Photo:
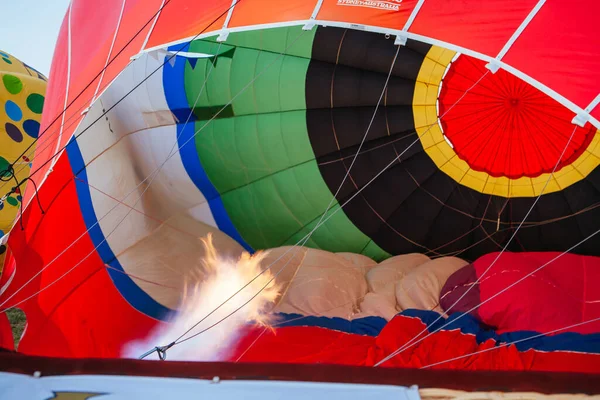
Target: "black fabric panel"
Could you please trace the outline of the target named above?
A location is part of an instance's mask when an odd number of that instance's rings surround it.
[[[357,227],[384,249],[393,254],[417,252],[432,256],[453,255],[472,260],[484,254],[500,250],[507,242],[534,202],[536,198],[517,198],[508,200],[502,197],[486,195],[459,184],[440,170],[422,148],[420,141],[408,148],[416,139],[412,106],[415,79],[430,46],[409,41],[408,46],[401,48],[389,84],[385,102],[380,105],[368,135],[350,175],[337,197],[339,203],[344,203],[394,159],[394,164],[344,207],[344,211]],[[308,133],[323,177],[332,193],[336,192],[356,153],[372,117],[397,47],[382,34],[321,27],[316,32],[312,60],[308,69],[306,87]],[[588,178],[561,191],[542,196],[508,249],[512,251],[564,251],[599,228],[600,207],[594,207],[600,200],[600,169],[596,169]],[[600,255],[600,234],[573,251],[580,254]]]
[[[355,107],[311,110],[307,112],[308,129],[311,135],[311,140],[317,158],[327,161],[341,157],[354,156],[374,114],[375,106]],[[385,107],[380,106],[374,119],[361,153],[369,149],[384,145],[386,143],[396,143],[399,147],[403,142],[414,141],[417,137],[414,130],[414,124],[412,120],[412,107],[408,106]]]
[[[330,27],[318,27],[313,44],[312,59],[317,61],[381,73],[387,75],[398,47],[394,46],[395,36],[387,38],[383,34]],[[403,61],[394,65],[392,76],[405,78],[414,81],[417,76],[424,57],[430,49],[431,45],[414,41],[408,40],[406,45],[399,48],[398,59]]]
[[[315,61],[311,61],[307,73],[307,109],[324,108],[334,108],[372,106],[376,105],[387,80],[388,72],[382,73],[363,70],[356,68]],[[389,106],[398,105],[412,105],[415,81],[394,76],[390,76],[387,88],[387,94],[380,104]]]

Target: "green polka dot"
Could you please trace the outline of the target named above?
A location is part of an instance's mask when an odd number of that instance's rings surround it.
[[[12,61],[6,58],[2,58],[4,62],[9,63],[7,64],[12,64]]]
[[[5,175],[2,177],[7,177],[11,174],[3,171],[6,171],[10,164],[6,159],[0,156],[0,174]]]
[[[5,87],[9,93],[15,95],[22,91],[23,85],[21,81],[18,77],[11,75],[7,74],[2,77],[3,83]]]
[[[44,103],[44,96],[41,95],[36,93],[33,93],[28,96],[26,101],[27,105],[31,111],[37,114],[41,114],[43,109]]]
[[[18,200],[12,197],[8,197],[6,200],[8,203],[9,204],[13,206],[17,206],[18,204]]]

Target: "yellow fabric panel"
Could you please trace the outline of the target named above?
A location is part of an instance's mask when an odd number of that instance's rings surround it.
[[[510,179],[506,177],[493,177],[484,172],[472,170],[467,163],[459,158],[452,147],[446,141],[438,120],[436,107],[439,88],[445,72],[456,53],[433,45],[423,63],[418,77],[413,98],[413,111],[415,126],[423,148],[438,168],[459,183],[479,192],[504,197],[533,197],[562,190],[584,178],[600,165],[600,131],[597,132],[586,151],[570,165],[563,167],[550,178],[550,174],[546,173],[534,178],[524,177],[517,179]]]
[[[535,192],[532,183],[531,178],[527,177],[522,177],[518,179],[513,179],[509,180],[510,184],[510,197],[531,197],[535,196]]]
[[[463,177],[460,181],[462,185],[469,187],[482,193],[486,185],[487,181],[487,174],[469,169],[469,170]]]
[[[586,176],[594,170],[600,163],[600,158],[593,154],[586,151],[583,156],[577,159],[572,165],[582,176]]]
[[[443,169],[445,173],[451,176],[456,177],[460,177],[459,182],[460,183],[461,183],[463,178],[466,174],[466,172],[457,165],[459,163],[454,163],[453,160],[459,157],[455,156],[446,163],[444,165]]]
[[[557,172],[554,176],[559,186],[563,189],[580,180],[585,177],[579,173],[572,165],[564,166],[559,172]]]
[[[415,85],[415,89],[413,99],[413,105],[415,106],[420,105],[418,106],[429,104],[431,103],[428,100],[428,91],[429,85],[425,83],[416,81]]]
[[[35,146],[28,150],[24,158],[18,159],[24,150],[33,143],[39,132],[39,126],[46,88],[46,78],[34,69],[28,67],[19,60],[6,52],[0,51],[0,172],[5,171],[8,165],[16,161],[14,171],[16,178],[20,181],[28,177],[30,166],[28,159],[33,159]],[[10,230],[20,208],[20,198],[19,194],[13,194],[0,205],[0,237]],[[0,196],[4,195],[14,184],[14,178],[9,182],[0,182]],[[19,189],[24,192],[25,184]]]
[[[543,193],[550,193],[562,190],[560,186],[557,182],[554,175],[548,182],[548,174],[544,174],[532,179],[532,184],[534,188],[534,192],[540,194],[543,189]],[[544,190],[544,187],[547,183],[547,186]]]

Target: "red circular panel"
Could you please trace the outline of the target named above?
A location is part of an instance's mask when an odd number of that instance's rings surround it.
[[[442,88],[439,98],[439,112],[441,116],[448,112],[441,120],[442,128],[458,156],[469,164],[472,169],[485,172],[495,177],[503,176],[514,179],[526,176],[532,178],[552,171],[577,125],[571,124],[574,114],[544,93],[504,70],[500,70],[494,74],[488,72],[480,82],[475,84],[486,72],[485,62],[466,56],[460,56],[451,66],[442,83]],[[583,128],[577,127],[574,135],[561,158],[557,171],[574,161],[587,148],[597,130],[590,123]]]

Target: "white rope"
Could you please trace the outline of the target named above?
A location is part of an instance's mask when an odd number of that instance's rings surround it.
[[[529,216],[543,194],[554,174],[568,147],[572,140],[577,129],[577,125],[572,132],[555,165],[539,195],[538,195],[526,214],[501,251],[487,268],[477,279],[449,308],[445,310],[447,313],[457,305],[481,280],[495,264],[508,247],[517,234],[520,229]],[[416,340],[421,334],[425,332],[438,321],[444,317],[440,314],[432,323],[427,326],[410,340],[395,351],[374,365],[376,367],[378,366],[399,354],[412,345],[417,344],[421,342],[433,334],[446,327],[449,323],[444,324],[442,327],[429,333],[424,337],[422,339]],[[461,314],[455,321],[463,317],[466,314]]]

